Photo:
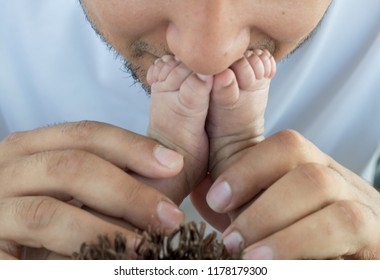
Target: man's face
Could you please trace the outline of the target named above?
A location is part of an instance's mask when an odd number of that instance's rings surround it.
[[[242,56],[248,49],[267,48],[274,56],[278,60],[290,53],[306,38],[317,25],[333,0],[158,0],[82,0],[81,2],[90,21],[99,34],[120,54],[127,60],[131,69],[140,80],[146,85],[146,73],[150,65],[158,58],[166,54],[175,55],[194,71],[201,74],[216,74],[226,69]]]

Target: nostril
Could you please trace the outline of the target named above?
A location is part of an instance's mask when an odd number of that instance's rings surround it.
[[[188,67],[195,72],[206,75],[213,75],[223,71],[243,56],[249,45],[250,41],[250,34],[249,29],[243,29],[238,32],[221,30],[217,30],[212,28],[199,25],[195,26],[185,26],[181,29],[177,26],[173,24],[169,24],[166,35],[168,46],[171,52]]]

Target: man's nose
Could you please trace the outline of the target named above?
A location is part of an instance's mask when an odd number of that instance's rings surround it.
[[[180,1],[173,13],[171,13],[170,20],[167,31],[167,40],[170,50],[186,65],[192,70],[198,73],[211,75],[219,73],[226,69],[237,60],[242,57],[250,43],[250,30],[249,26],[241,16],[239,16],[240,11],[236,8],[236,1],[232,1],[206,0],[204,1]],[[198,3],[195,6],[194,2]]]

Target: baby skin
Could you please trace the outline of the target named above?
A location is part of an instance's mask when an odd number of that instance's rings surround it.
[[[150,123],[148,131],[148,135],[167,147],[175,150],[184,156],[184,169],[187,185],[187,194],[210,172],[212,178],[216,179],[220,173],[239,157],[242,151],[258,143],[263,139],[264,125],[264,113],[266,106],[270,82],[276,71],[276,64],[272,55],[266,50],[246,51],[244,56],[224,71],[214,76],[206,76],[197,74],[188,69],[182,62],[172,56],[165,56],[155,61],[148,71],[147,80],[151,87]]]

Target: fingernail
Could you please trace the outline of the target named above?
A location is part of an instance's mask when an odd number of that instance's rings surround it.
[[[213,186],[208,193],[206,199],[209,206],[215,211],[220,212],[224,210],[230,203],[232,199],[232,191],[230,185],[225,181],[223,181]]]
[[[181,224],[183,221],[184,216],[181,210],[180,210],[174,205],[166,201],[161,201],[158,205],[157,210],[157,214],[158,218],[163,226],[169,229],[173,229]]]
[[[252,249],[248,249],[245,253],[243,257],[244,259],[253,260],[273,260],[274,256],[273,254],[273,250],[270,247],[266,246],[260,246]]]
[[[166,148],[161,145],[157,145],[154,149],[154,155],[157,160],[163,165],[168,168],[172,169],[176,167],[183,162],[183,156],[172,150]]]
[[[243,249],[244,241],[240,233],[236,231],[234,231],[230,233],[223,239],[223,242],[228,251],[233,253],[238,252],[242,247]]]

